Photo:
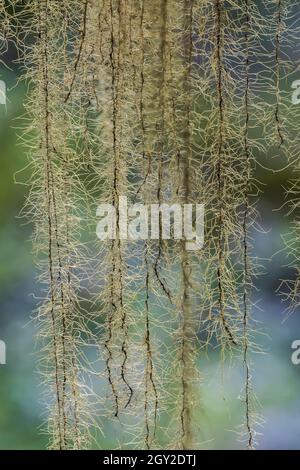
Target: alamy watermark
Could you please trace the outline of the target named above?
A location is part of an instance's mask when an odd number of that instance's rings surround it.
[[[7,106],[6,105],[6,85],[4,81],[2,80],[0,80],[0,104]]]
[[[187,251],[192,251],[199,250],[203,247],[204,241],[204,204],[182,204],[177,203],[171,204],[135,204],[129,205],[126,196],[120,196],[117,207],[112,204],[100,204],[97,209],[97,215],[100,219],[97,225],[96,231],[97,237],[101,240],[116,239],[117,235],[121,240],[168,240],[172,239],[177,240],[184,240]]]
[[[294,340],[291,345],[291,347],[294,351],[291,356],[291,360],[294,365],[299,365],[300,363],[300,340]]]
[[[4,341],[0,340],[0,365],[5,365],[6,363],[6,345]]]
[[[293,87],[294,91],[292,94],[292,103],[293,105],[297,105],[300,104],[300,80],[295,80],[292,84],[292,89]]]

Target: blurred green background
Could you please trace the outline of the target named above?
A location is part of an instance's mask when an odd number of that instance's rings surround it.
[[[31,252],[30,238],[32,227],[18,217],[28,190],[27,185],[15,184],[14,175],[26,166],[26,155],[18,137],[24,113],[23,103],[26,90],[24,84],[17,84],[18,73],[11,56],[12,70],[6,70],[1,66],[0,79],[7,83],[7,106],[0,105],[0,258],[0,339],[6,342],[7,350],[7,364],[0,367],[0,449],[44,449],[48,439],[41,431],[45,415],[39,400],[39,378],[35,370],[36,364],[34,326],[30,319],[36,303],[33,293],[37,293],[34,279],[35,269]],[[291,343],[296,339],[300,339],[300,316],[295,315],[284,321],[284,307],[280,299],[275,294],[280,279],[290,277],[289,270],[285,267],[287,260],[284,254],[272,255],[283,249],[282,237],[288,230],[288,220],[283,211],[276,211],[283,203],[284,189],[290,176],[289,169],[275,174],[259,169],[257,177],[266,184],[259,205],[263,227],[267,234],[255,234],[254,245],[257,256],[263,258],[265,273],[257,281],[258,290],[255,294],[259,307],[255,312],[255,317],[260,323],[259,327],[263,332],[257,339],[266,353],[254,356],[253,383],[260,400],[265,419],[259,449],[300,449],[300,367],[291,363]],[[204,448],[243,448],[234,431],[241,420],[241,405],[237,391],[241,380],[241,370],[227,370],[223,382],[218,364],[219,356],[217,352],[208,358],[200,357],[202,376],[206,384],[201,393],[204,410],[201,419],[201,436]],[[112,436],[109,431],[102,445],[109,448]],[[273,158],[270,154],[266,159],[270,166]],[[26,181],[26,173],[16,179]]]

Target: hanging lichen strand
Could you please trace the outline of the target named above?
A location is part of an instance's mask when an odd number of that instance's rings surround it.
[[[280,25],[278,37],[276,35],[276,42],[278,46],[279,82],[280,86],[278,94],[277,105],[280,125],[283,138],[280,153],[285,157],[284,164],[292,170],[292,180],[286,192],[287,202],[283,203],[283,208],[291,220],[288,232],[284,238],[288,260],[288,266],[291,271],[291,279],[283,281],[279,289],[286,304],[286,314],[290,315],[299,310],[300,300],[300,252],[299,235],[300,195],[299,172],[300,168],[299,159],[299,114],[300,110],[299,89],[299,40],[300,36],[299,9],[298,3],[292,0],[283,0],[277,4],[278,18]]]
[[[228,358],[240,367],[242,376],[241,409],[243,424],[238,431],[247,448],[254,449],[261,419],[252,387],[250,350],[257,349],[252,331],[252,285],[258,269],[252,244],[257,217],[255,203],[260,187],[256,180],[256,165],[267,167],[265,156],[271,153],[279,159],[285,158],[295,171],[295,180],[289,191],[293,212],[299,209],[298,106],[290,106],[290,98],[282,90],[290,87],[297,78],[292,42],[299,39],[299,29],[293,29],[300,12],[296,1],[165,0],[34,0],[23,11],[21,2],[0,3],[6,40],[12,39],[22,29],[17,44],[25,56],[25,76],[30,85],[26,107],[30,121],[26,134],[32,171],[31,188],[25,208],[34,225],[34,245],[41,271],[42,301],[36,315],[40,333],[41,370],[49,416],[50,449],[74,449],[90,447],[193,449],[201,447],[205,405],[201,390],[206,388],[207,373],[201,374],[202,357],[218,347],[222,369]],[[203,204],[205,208],[204,245],[192,251],[185,232],[173,240],[165,240],[162,214],[140,240],[129,240],[128,228],[122,210],[130,206],[128,218],[139,217],[140,223],[130,227],[131,234],[140,232],[151,211],[144,205]],[[287,244],[297,276],[285,291],[294,311],[299,305],[299,216],[297,212]],[[104,221],[110,206],[115,206],[115,220],[104,229]],[[105,425],[117,436],[113,444],[100,434]],[[174,208],[174,220],[181,217]]]
[[[72,124],[73,115],[67,103],[67,97],[72,83],[73,63],[68,56],[68,51],[78,31],[78,16],[82,8],[80,2],[66,1],[60,3],[49,0],[33,1],[25,12],[25,17],[37,40],[25,50],[25,56],[27,69],[26,77],[32,84],[26,106],[32,121],[27,131],[31,137],[29,146],[32,171],[32,188],[30,192],[27,205],[30,218],[35,223],[34,246],[38,256],[41,271],[39,282],[45,286],[42,290],[44,299],[37,313],[37,320],[40,332],[41,361],[39,368],[43,378],[47,404],[50,408],[48,427],[51,438],[49,447],[57,449],[75,449],[84,448],[88,443],[88,432],[91,422],[88,397],[89,393],[84,381],[84,364],[81,354],[83,337],[86,333],[86,326],[80,307],[78,298],[83,265],[81,250],[79,217],[81,205],[79,164],[81,155],[73,145]]]
[[[105,346],[107,378],[114,398],[114,413],[117,418],[120,412],[130,405],[133,393],[132,375],[128,369],[128,349],[130,313],[130,305],[128,284],[130,280],[128,276],[126,244],[126,235],[127,227],[124,227],[119,210],[122,196],[128,197],[127,183],[128,173],[128,155],[131,149],[130,145],[131,135],[130,123],[131,99],[130,95],[133,67],[130,61],[131,33],[130,29],[131,7],[130,2],[110,2],[103,2],[101,11],[102,19],[109,26],[108,30],[102,30],[102,43],[108,53],[103,58],[99,67],[99,75],[105,77],[108,93],[102,97],[102,104],[105,115],[104,121],[100,117],[103,127],[103,140],[106,165],[105,169],[107,197],[103,202],[112,203],[116,208],[115,239],[109,241],[104,262],[107,266],[105,285],[102,289],[101,297],[104,301],[107,322]]]

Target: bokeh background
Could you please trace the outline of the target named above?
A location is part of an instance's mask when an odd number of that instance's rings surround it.
[[[0,63],[0,79],[7,83],[7,106],[0,105],[0,339],[6,342],[7,350],[7,364],[0,366],[0,449],[44,449],[48,439],[42,432],[45,415],[40,401],[39,378],[36,372],[36,352],[34,324],[31,319],[36,303],[35,267],[31,251],[30,238],[32,227],[19,217],[28,190],[27,186],[15,181],[26,181],[26,155],[19,136],[24,122],[24,99],[26,91],[26,84],[18,82],[19,70],[14,61],[14,51],[10,50],[7,56],[9,70]],[[282,300],[275,293],[281,280],[293,276],[287,266],[288,260],[283,251],[283,237],[289,230],[289,219],[280,208],[284,200],[284,190],[290,177],[289,169],[274,174],[258,167],[257,176],[264,184],[259,206],[261,223],[266,233],[255,233],[253,242],[255,253],[261,260],[263,272],[256,283],[257,290],[253,294],[257,308],[254,313],[260,332],[256,339],[261,345],[263,352],[253,356],[253,382],[262,407],[265,425],[261,428],[260,449],[300,449],[300,367],[291,363],[291,343],[296,339],[300,339],[300,316],[296,314],[286,320]],[[202,392],[203,412],[199,418],[203,448],[214,449],[243,448],[236,434],[237,427],[241,420],[241,404],[237,391],[242,378],[242,368],[231,368],[222,373],[218,365],[219,357],[217,353],[199,358],[203,379],[207,383]],[[112,444],[114,429],[109,427],[102,445],[108,449]],[[280,167],[280,162],[274,160],[273,155],[266,155],[264,163]]]

